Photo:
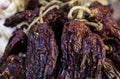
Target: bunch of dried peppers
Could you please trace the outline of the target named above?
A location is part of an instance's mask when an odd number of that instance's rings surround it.
[[[91,3],[88,7],[82,6],[82,0],[60,0],[62,1],[55,0],[51,1],[37,0],[31,0],[25,10],[17,13],[13,16],[5,20],[5,25],[9,27],[16,27],[18,28],[13,34],[4,52],[4,54],[0,60],[0,79],[120,79],[120,28],[115,21],[113,17],[113,13],[114,13],[113,9],[111,5],[103,5],[99,2],[96,1]]]

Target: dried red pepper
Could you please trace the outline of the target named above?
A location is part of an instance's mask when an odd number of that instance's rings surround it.
[[[72,79],[79,79],[94,78],[98,78],[101,74],[101,66],[102,68],[101,62],[104,57],[105,52],[104,45],[101,38],[97,35],[92,33],[87,26],[83,23],[76,20],[72,20],[64,25],[64,28],[61,41],[62,54],[63,54],[61,61],[61,65],[59,74],[58,79],[67,79],[65,78]],[[95,73],[97,74],[94,74]]]
[[[5,47],[5,51],[2,57],[2,60],[6,59],[10,54],[18,55],[20,52],[25,53],[27,48],[27,37],[25,33],[22,31],[24,30],[18,29],[13,33],[13,35],[10,39],[8,43],[6,49]]]
[[[29,32],[28,37],[27,53],[26,56],[27,56],[26,59],[26,78],[29,79],[51,79],[53,77],[56,65],[56,63],[58,55],[58,46],[57,48],[56,42],[53,31],[50,29],[48,25],[44,24],[40,24],[36,25],[32,26],[32,27]]]
[[[97,2],[95,2],[91,4],[90,7],[91,10],[96,10],[96,11],[91,19],[88,19],[94,22],[98,22],[96,23],[100,22],[104,25],[100,28],[103,28],[99,31],[99,35],[103,38],[110,37],[114,37],[120,40],[120,28],[117,24],[113,18],[112,14],[109,8],[105,6],[104,6],[101,4]]]
[[[35,8],[34,10],[27,10],[20,12],[17,13],[13,16],[9,18],[7,18],[4,25],[8,26],[9,27],[13,27],[20,23],[20,22],[25,21],[29,23],[31,23],[34,19],[36,17],[39,15],[39,8]]]

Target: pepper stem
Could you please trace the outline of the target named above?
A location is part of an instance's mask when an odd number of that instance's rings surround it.
[[[103,27],[103,24],[99,22],[98,23],[90,22],[86,21],[88,20],[81,19],[83,20],[79,20],[85,23],[86,25],[96,28],[97,31],[101,31]]]
[[[22,22],[17,25],[17,28],[20,28],[24,25],[30,26],[28,25],[30,24],[25,21]]]
[[[47,13],[55,8],[59,9],[60,7],[58,5],[54,5],[52,6],[46,10],[43,14],[44,17]]]
[[[68,19],[73,19],[72,15],[74,10],[82,10],[86,12],[91,15],[92,13],[90,9],[86,7],[80,6],[75,6],[69,11],[68,15]]]
[[[42,17],[43,15],[42,14],[45,8],[46,7],[41,7],[40,10],[39,17],[38,17],[35,19],[33,21],[25,31],[27,33],[34,24],[36,24],[40,19],[40,23],[43,23],[43,18]]]
[[[46,8],[56,3],[59,4],[63,2],[59,1],[54,0],[46,4],[45,8]]]

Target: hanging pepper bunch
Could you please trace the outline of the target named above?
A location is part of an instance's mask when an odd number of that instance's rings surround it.
[[[120,79],[120,67],[119,69],[120,63],[120,28],[115,21],[113,17],[113,10],[112,5],[104,5],[98,1],[91,2],[89,6],[86,6],[87,3],[83,0],[60,0],[62,1],[54,0],[50,1],[40,0],[30,0],[25,10],[17,13],[10,18],[6,19],[5,24],[8,27],[17,27],[17,30],[13,34],[5,50],[3,55],[0,60],[0,79]]]

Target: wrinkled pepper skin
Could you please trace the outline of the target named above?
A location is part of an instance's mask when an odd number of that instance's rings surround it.
[[[106,58],[109,58],[107,59],[114,63],[114,67],[116,67],[116,69],[120,70],[119,65],[120,67],[120,58],[119,60],[120,54],[120,28],[115,21],[113,17],[113,12],[111,8],[109,6],[109,8],[105,6],[104,6],[101,4],[97,2],[93,2],[89,7],[91,10],[95,10],[96,9],[97,11],[92,18],[90,18],[87,20],[94,22],[101,22],[103,24],[102,29],[103,30],[101,30],[98,32],[97,32],[103,40],[104,44],[108,46],[109,48],[106,52]]]
[[[6,25],[8,27],[14,27],[18,24],[24,21],[29,22],[27,23],[31,23],[34,19],[35,17],[39,16],[39,8],[35,8],[34,10],[27,10],[20,12],[17,13],[9,18],[6,19],[4,25]]]
[[[97,35],[92,33],[87,26],[83,23],[76,20],[72,20],[65,24],[64,27],[61,42],[61,46],[63,57],[62,55],[60,70],[59,72],[58,79],[88,79],[86,78],[98,79],[96,78],[102,79],[101,68],[102,67],[101,62],[103,59],[105,55],[105,52],[104,45],[101,38]]]
[[[96,12],[95,12],[93,17],[87,20],[89,20],[93,22],[97,22],[98,23],[99,22],[103,24],[102,29],[103,30],[100,30],[98,34],[103,38],[105,39],[105,38],[109,37],[113,37],[118,39],[119,41],[120,39],[120,28],[115,21],[113,17],[112,11],[111,10],[109,6],[109,8],[105,6],[104,6],[98,2],[96,2],[98,1],[94,2],[88,7],[92,10],[96,10]]]
[[[54,33],[49,27],[49,26],[43,23],[44,24],[40,24],[32,26],[32,27],[29,32],[28,37],[27,53],[26,56],[27,56],[26,59],[26,79],[51,79],[53,77],[56,65],[56,63],[58,55],[58,47],[57,47],[55,38]]]
[[[4,69],[0,75],[0,79],[25,79],[25,68],[23,64],[24,64],[24,62],[25,58],[22,56],[20,56],[16,55],[18,56],[13,55],[9,55],[11,56],[8,56],[6,61],[4,61],[3,66],[4,64]]]
[[[118,70],[120,70],[119,65],[120,67],[120,28],[118,24],[116,22],[113,17],[112,10],[111,10],[109,6],[109,8],[105,6],[104,6],[101,4],[97,2],[92,3],[89,7],[91,10],[95,10],[96,9],[97,11],[94,15],[92,19],[91,17],[91,21],[96,22],[101,22],[103,24],[102,28],[103,29],[99,31],[98,34],[100,35],[104,42],[109,48],[109,49],[106,54],[106,57],[110,59],[111,61],[112,59],[112,62],[116,65]]]

